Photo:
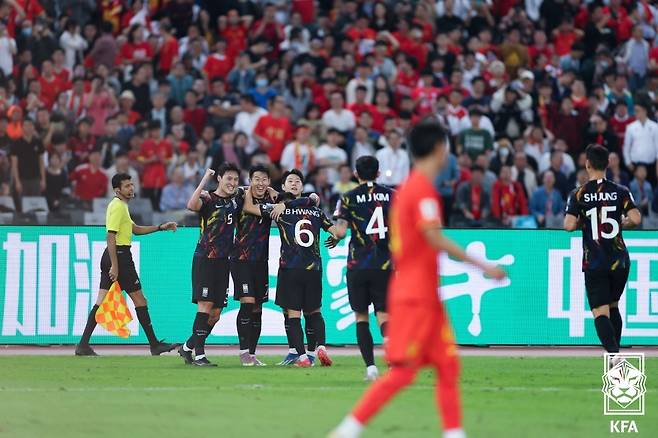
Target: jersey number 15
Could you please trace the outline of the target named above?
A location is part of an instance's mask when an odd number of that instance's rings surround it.
[[[601,213],[600,224],[610,224],[612,229],[610,233],[602,231],[600,236],[604,239],[613,239],[619,234],[620,228],[619,223],[614,218],[608,217],[608,213],[616,212],[617,206],[605,206],[601,208]],[[596,207],[587,210],[586,214],[590,219],[592,233],[592,237],[595,241],[599,239],[599,224],[598,211]]]

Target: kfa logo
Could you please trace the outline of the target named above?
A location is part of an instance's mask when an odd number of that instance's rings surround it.
[[[646,391],[646,376],[644,370],[644,353],[624,353],[610,354],[606,353],[604,357],[604,373],[602,377],[603,383],[602,391],[604,395],[604,415],[644,415],[645,408],[644,399]]]

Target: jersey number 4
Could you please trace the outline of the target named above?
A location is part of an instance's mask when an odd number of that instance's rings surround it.
[[[617,206],[605,206],[601,208],[601,213],[600,224],[610,224],[612,229],[611,232],[601,232],[601,237],[605,239],[614,239],[619,233],[620,227],[618,222],[614,218],[608,217],[608,213],[616,212]],[[599,239],[599,224],[598,211],[595,206],[586,212],[586,216],[590,217],[592,236],[595,241]]]
[[[388,229],[389,228],[385,226],[384,221],[383,209],[380,205],[380,207],[376,207],[366,227],[366,234],[371,235],[377,234],[380,239],[385,239]]]

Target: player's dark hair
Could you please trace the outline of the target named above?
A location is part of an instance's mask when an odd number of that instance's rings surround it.
[[[131,176],[129,174],[125,173],[116,173],[112,178],[112,188],[115,189],[120,188],[122,184],[122,182],[127,180],[131,180]]]
[[[221,177],[223,177],[226,172],[233,171],[240,175],[240,171],[238,167],[233,163],[227,162],[223,162],[225,163],[220,164],[218,168],[217,169],[217,174]]]
[[[285,182],[288,176],[293,175],[295,175],[299,177],[303,185],[304,181],[304,177],[301,171],[297,169],[292,169],[283,173],[281,181]]]
[[[443,127],[437,122],[426,121],[414,126],[408,136],[408,140],[410,151],[413,157],[418,158],[423,158],[429,155],[434,151],[436,147],[444,147],[446,144],[446,133]]]
[[[376,157],[371,155],[367,155],[358,158],[355,166],[357,174],[359,178],[365,181],[374,181],[377,177],[379,170],[379,163]]]
[[[277,202],[284,202],[292,200],[294,200],[296,196],[289,192],[282,191],[278,196],[277,198]]]
[[[249,169],[249,178],[251,179],[256,172],[260,172],[265,173],[268,177],[269,178],[270,177],[270,173],[269,168],[261,164],[256,164]]]
[[[609,151],[604,147],[600,145],[596,144],[590,144],[585,151],[587,160],[589,161],[591,166],[596,170],[603,171],[608,167],[609,157]]]

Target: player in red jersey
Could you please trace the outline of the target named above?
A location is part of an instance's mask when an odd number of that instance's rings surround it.
[[[437,370],[436,398],[443,422],[444,438],[465,438],[461,423],[461,409],[458,385],[459,364],[452,331],[437,291],[438,253],[445,250],[451,257],[477,266],[490,276],[500,279],[505,277],[505,271],[472,258],[441,233],[441,216],[439,195],[432,183],[445,162],[448,153],[447,134],[439,124],[425,122],[414,127],[409,136],[410,149],[415,161],[413,171],[394,197],[389,221],[392,256],[396,274],[390,283],[387,308],[389,315],[386,357],[391,367],[389,372],[371,386],[352,411],[330,435],[331,438],[357,438],[364,427],[385,404],[402,389],[412,383],[418,371],[423,367],[430,366]]]

